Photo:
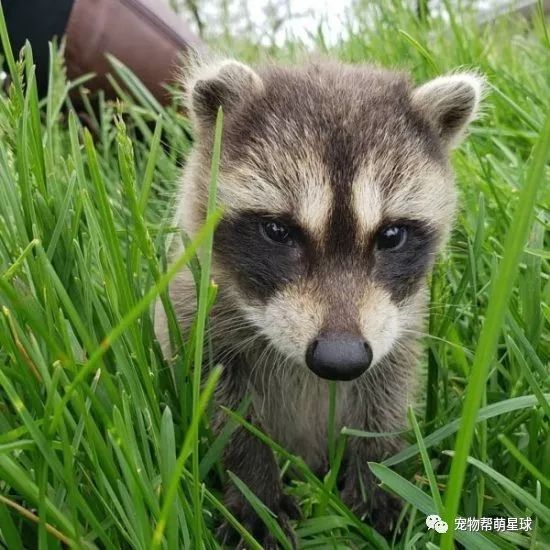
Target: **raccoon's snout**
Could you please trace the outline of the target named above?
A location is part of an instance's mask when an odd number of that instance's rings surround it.
[[[306,364],[315,374],[324,379],[346,381],[352,380],[358,377],[366,371],[370,365],[373,357],[372,349],[368,343],[359,336],[348,334],[327,334],[319,337],[309,344],[306,354]]]

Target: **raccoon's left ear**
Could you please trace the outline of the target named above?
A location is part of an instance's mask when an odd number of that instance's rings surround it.
[[[476,116],[485,86],[485,81],[483,77],[475,73],[457,73],[452,75],[438,77],[413,90],[412,97],[412,102],[424,115],[435,128],[446,148],[453,148],[459,144],[464,131],[468,125]]]

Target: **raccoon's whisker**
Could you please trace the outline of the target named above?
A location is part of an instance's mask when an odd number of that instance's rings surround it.
[[[285,356],[280,366],[281,374],[281,380],[282,380],[281,384],[285,384],[290,378],[290,370],[292,362],[291,357]],[[287,407],[286,400],[287,396],[285,392],[282,392],[282,404],[285,411]]]
[[[250,373],[253,385],[256,385],[258,372],[260,372],[264,369],[261,368],[263,364],[264,358],[271,350],[271,346],[267,345],[254,360]],[[261,337],[258,333],[258,339]]]
[[[221,346],[224,350],[222,354],[219,356],[218,361],[223,364],[232,361],[236,356],[245,352],[250,346],[259,336],[258,334],[253,334],[243,340],[239,340],[231,345],[227,347]]]
[[[258,388],[257,378],[259,374],[263,378],[267,373],[268,380],[261,380],[259,386],[262,397],[262,401],[260,407],[260,415],[264,415],[265,401],[269,396],[265,388],[269,388],[269,378],[275,370],[275,368],[263,368],[270,363],[268,360],[272,354],[276,351],[274,347],[269,344],[261,351],[259,356],[253,364],[250,374],[250,378],[253,388]]]
[[[417,337],[424,338],[429,338],[446,344],[457,348],[472,356],[474,352],[470,349],[445,339],[428,333],[405,328],[402,332],[415,335]]]
[[[235,320],[235,321],[216,324],[212,325],[212,329],[217,332],[221,333],[228,332],[243,332],[243,328],[244,329],[254,330],[254,327],[248,321],[244,320]]]
[[[446,309],[451,309],[455,308],[460,310],[462,311],[466,311],[469,309],[465,307],[464,308],[464,304],[455,304],[443,303],[433,302],[425,308],[428,310],[437,309],[437,308]]]
[[[218,361],[223,364],[229,364],[233,362],[235,358],[239,355],[244,355],[248,349],[249,345],[253,343],[253,338],[249,336],[249,338],[242,340],[237,343],[231,343],[230,339],[226,343],[219,339],[218,342],[218,347],[220,350],[218,353]]]
[[[219,326],[209,327],[207,334],[214,337],[218,338],[222,338],[227,336],[231,339],[238,335],[244,337],[249,331],[245,330],[250,328],[248,325],[243,323],[244,324],[236,324],[223,326]]]
[[[411,350],[405,343],[399,340],[397,340],[394,344],[394,351],[396,352],[400,352],[406,354],[410,354]],[[400,358],[396,358],[396,362],[398,362]]]
[[[227,318],[219,320],[212,320],[207,329],[209,334],[217,338],[222,338],[226,335],[230,337],[228,339],[234,340],[237,332],[244,332],[244,329],[253,328],[249,321],[240,316],[234,316],[231,318]]]
[[[272,399],[272,395],[269,389],[275,387],[273,384],[272,379],[278,377],[280,373],[280,364],[273,360],[277,354],[276,349],[270,345],[268,354],[264,358],[264,363],[263,374],[267,376],[267,380],[264,387],[263,391],[262,410],[264,409],[266,401]]]

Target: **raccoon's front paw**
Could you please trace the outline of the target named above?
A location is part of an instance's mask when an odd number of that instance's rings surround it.
[[[226,499],[228,509],[245,528],[261,545],[264,550],[275,550],[279,548],[276,537],[270,533],[266,525],[244,497],[231,492]],[[276,505],[271,504],[270,509],[276,516],[279,524],[293,548],[297,548],[297,541],[293,530],[290,524],[290,519],[300,519],[300,510],[292,498],[287,495],[281,495]],[[246,545],[238,533],[226,520],[217,531],[217,538],[224,547],[230,548],[245,549]]]
[[[397,525],[397,522],[403,506],[402,501],[397,497],[384,491],[378,487],[374,492],[374,497],[369,516],[373,526],[380,534],[387,538],[393,533]]]
[[[368,519],[370,524],[381,534],[387,538],[392,534],[397,524],[397,521],[402,508],[402,501],[398,498],[380,488],[377,484],[374,475],[370,471],[362,473],[360,480],[359,475],[353,474],[347,477],[341,496],[344,503],[358,516],[363,520]],[[363,498],[362,487],[364,488],[366,500]]]

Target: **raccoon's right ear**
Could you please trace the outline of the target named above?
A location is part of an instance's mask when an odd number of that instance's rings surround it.
[[[187,83],[186,97],[187,107],[197,120],[199,124],[211,126],[214,122],[220,105],[226,115],[245,100],[263,89],[263,82],[254,70],[247,65],[231,59],[227,59],[220,62],[196,66],[192,72],[192,76]]]

